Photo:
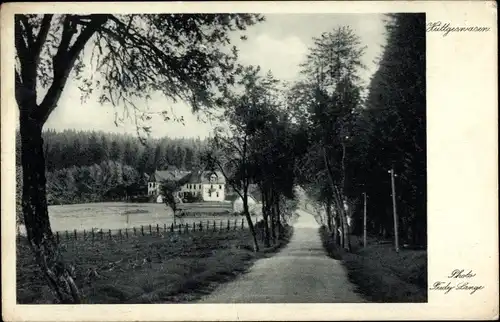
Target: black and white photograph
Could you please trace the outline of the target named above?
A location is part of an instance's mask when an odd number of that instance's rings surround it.
[[[78,304],[270,304],[429,303],[429,292],[448,294],[451,283],[428,280],[428,150],[428,51],[429,19],[425,11],[293,13],[241,12],[85,13],[49,13],[15,13],[13,20],[14,82],[11,95],[15,96],[15,152],[15,303],[19,305]],[[453,263],[455,270],[444,269],[449,278],[462,278],[452,292],[479,293],[485,287],[466,282],[477,271]]]
[[[16,143],[19,237],[17,243],[17,303],[179,303],[199,300],[213,303],[426,302],[426,176],[425,13],[393,14],[300,14],[16,15],[16,98],[19,109],[19,130]]]

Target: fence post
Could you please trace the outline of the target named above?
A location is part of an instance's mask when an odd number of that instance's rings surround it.
[[[122,232],[120,228],[119,230],[119,234],[120,240],[124,239],[122,237]]]
[[[243,231],[244,227],[244,218],[242,218],[241,221],[241,228]]]
[[[83,239],[85,242],[86,238],[86,231],[84,228],[83,233]]]
[[[77,231],[78,230],[74,229],[74,239],[77,240]]]
[[[100,230],[101,240],[103,240],[103,230],[102,229]]]
[[[202,231],[203,230],[202,221],[200,221],[199,226],[199,230]]]
[[[186,233],[189,233],[189,226],[186,222],[185,230],[186,228]]]
[[[108,232],[109,236],[109,239],[111,239],[111,231],[109,228]]]
[[[228,218],[227,223],[227,229],[229,232],[230,228],[230,221]]]
[[[221,219],[220,221],[220,231],[224,230],[223,229],[223,224]]]
[[[234,222],[234,230],[238,229],[237,228],[237,219],[235,219]]]
[[[213,230],[215,233],[216,229],[216,224],[214,219],[213,221]]]
[[[57,230],[56,235],[58,245],[60,241],[60,239],[59,233]]]
[[[144,235],[144,229],[142,224],[141,226],[141,233],[143,237]]]
[[[196,226],[195,228],[196,223],[194,221],[193,223],[193,227],[192,231],[195,232],[196,230]]]
[[[92,228],[92,241],[94,241],[95,237],[94,228]]]
[[[157,224],[156,226],[157,230],[157,234],[159,235],[159,225]]]
[[[126,238],[127,240],[129,236],[128,235],[128,228],[125,228],[125,232]]]
[[[174,225],[175,224],[171,223],[170,230],[172,233],[174,230]]]
[[[178,233],[181,234],[182,232],[181,224],[179,224],[178,229]]]
[[[66,240],[69,240],[69,234],[67,230],[65,232],[66,236]]]
[[[152,228],[150,223],[149,228],[150,235],[152,235]]]
[[[133,235],[136,236],[136,227],[133,227]]]

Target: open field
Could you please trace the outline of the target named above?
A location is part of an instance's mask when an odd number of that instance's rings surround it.
[[[92,241],[78,240],[60,244],[65,261],[75,267],[76,282],[83,294],[83,302],[88,304],[141,303],[181,303],[195,300],[214,289],[218,284],[230,280],[250,267],[255,260],[269,256],[287,243],[291,236],[292,228],[288,227],[286,237],[276,245],[257,253],[252,252],[251,235],[247,229],[230,231],[207,232],[193,232],[189,234],[168,233],[159,235],[134,237],[127,239],[108,239]],[[17,303],[22,304],[50,304],[52,298],[44,281],[37,273],[37,268],[34,263],[32,253],[22,236],[17,245]]]
[[[91,231],[92,229],[115,230],[151,225],[169,226],[174,222],[173,211],[164,204],[150,203],[136,203],[110,202],[108,203],[96,203],[65,205],[57,205],[49,206],[49,214],[52,230],[61,232],[77,230],[80,231]],[[175,219],[176,224],[181,223],[191,225],[193,222],[206,221],[234,220],[235,216],[231,212],[230,203],[229,205],[217,203],[198,203],[196,204],[183,205],[183,209],[187,215],[184,219]],[[20,227],[20,233],[24,235],[24,227]]]
[[[405,302],[427,302],[427,252],[423,250],[414,250],[402,249],[396,254],[392,243],[379,243],[375,238],[367,238],[367,248],[362,248],[362,238],[355,236],[351,236],[352,253],[346,252],[338,248],[329,237],[326,229],[322,226],[320,233],[325,249],[330,257],[341,261],[347,270],[350,281],[358,286],[359,293],[372,302],[384,303]]]

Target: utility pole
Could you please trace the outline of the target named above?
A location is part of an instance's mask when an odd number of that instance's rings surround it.
[[[398,219],[396,205],[396,201],[395,182],[394,177],[396,176],[394,173],[394,169],[392,169],[388,171],[391,175],[392,196],[393,206],[394,227],[395,247],[396,252],[399,252],[399,248],[398,229]]]
[[[367,243],[367,197],[366,192],[363,192],[364,198],[364,225],[363,240],[364,246],[366,249]]]

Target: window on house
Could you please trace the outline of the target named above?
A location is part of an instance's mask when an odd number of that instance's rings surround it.
[[[219,185],[219,189],[222,189],[222,187],[223,186]]]
[[[213,185],[211,185],[211,189],[213,189]]]
[[[209,197],[211,197],[212,193],[213,192],[209,191]]]
[[[217,197],[219,197],[219,193],[217,191],[216,196]]]
[[[203,188],[202,187],[201,183],[199,186],[199,189]]]

